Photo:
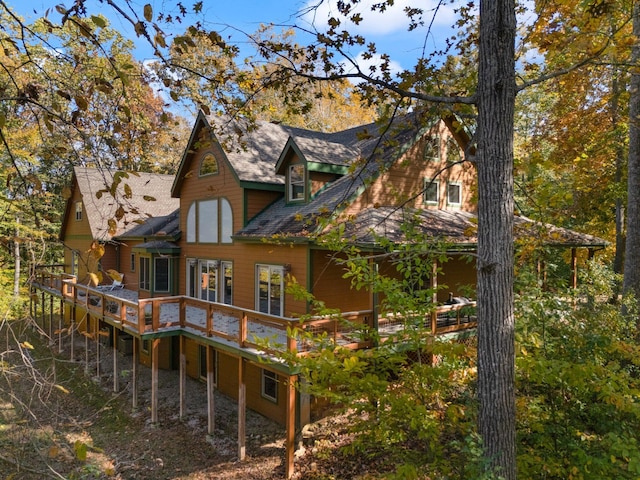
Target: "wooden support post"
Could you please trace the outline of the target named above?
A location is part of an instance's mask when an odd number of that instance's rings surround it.
[[[75,344],[75,333],[76,325],[75,321],[76,309],[75,302],[71,307],[70,316],[71,314],[70,323],[70,361],[75,361],[75,354],[74,350]]]
[[[239,387],[238,396],[238,461],[244,461],[246,453],[246,360],[240,356],[238,363],[238,383]]]
[[[296,393],[295,386],[296,376],[289,376],[286,385],[286,429],[285,452],[285,476],[288,480],[293,476],[294,468],[295,438],[296,398]]]
[[[208,419],[208,435],[214,435],[215,431],[215,396],[214,398],[215,390],[215,364],[214,360],[215,356],[215,351],[211,345],[206,345],[206,352],[207,376],[207,397]]]
[[[151,372],[152,376],[151,393],[151,423],[158,423],[158,373],[159,347],[160,339],[154,338],[151,342]]]
[[[86,318],[86,322],[85,341],[85,374],[88,375],[89,373],[89,338],[90,330],[91,318],[87,313]]]
[[[96,352],[96,377],[100,380],[101,370],[100,360],[101,354],[101,340],[100,322],[98,318],[96,318],[95,325],[94,336],[95,334]]]
[[[184,336],[180,334],[179,341],[179,418],[182,419],[185,414],[185,407],[186,385],[186,361],[185,344],[186,340]]]
[[[41,292],[41,324],[43,331],[45,327],[45,293],[43,289]]]
[[[119,384],[119,379],[118,356],[118,330],[115,326],[111,328],[113,333],[112,338],[113,346],[112,344],[113,364],[113,392],[117,393],[120,389]]]
[[[60,301],[58,328],[58,353],[62,353],[63,349],[62,342],[62,332],[64,324],[64,301],[62,297],[61,296]]]
[[[54,333],[53,328],[53,324],[54,310],[53,308],[54,304],[54,300],[53,295],[50,295],[49,298],[49,342],[53,342]]]
[[[141,339],[134,337],[132,343],[132,403],[132,408],[135,410],[138,404],[138,385],[137,381],[138,373],[139,351]]]

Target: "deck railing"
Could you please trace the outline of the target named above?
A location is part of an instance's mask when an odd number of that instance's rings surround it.
[[[343,313],[327,317],[312,317],[304,320],[277,316],[184,296],[178,296],[143,299],[125,298],[124,293],[135,292],[91,287],[76,283],[75,277],[65,274],[53,274],[41,270],[31,283],[33,287],[42,289],[59,296],[66,302],[125,330],[141,335],[177,329],[183,329],[204,337],[209,337],[242,349],[250,349],[259,352],[296,352],[302,356],[315,349],[317,340],[354,349],[370,347],[374,342],[369,333],[377,328],[377,337],[383,339],[411,327],[407,325],[406,319],[399,315],[389,315],[378,318],[374,326],[374,312],[370,310]],[[464,304],[438,306],[432,313],[418,317],[417,321],[436,335],[476,327],[475,302]]]

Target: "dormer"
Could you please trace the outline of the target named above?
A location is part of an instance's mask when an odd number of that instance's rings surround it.
[[[288,204],[300,204],[308,202],[324,187],[347,173],[349,163],[356,158],[354,151],[341,145],[316,139],[306,138],[295,138],[289,137],[276,165],[276,174],[285,176],[285,199]]]

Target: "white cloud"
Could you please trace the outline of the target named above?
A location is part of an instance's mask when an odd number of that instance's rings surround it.
[[[385,12],[371,12],[371,5],[381,3],[380,0],[363,0],[354,7],[353,13],[361,13],[362,19],[359,25],[352,24],[350,20],[339,14],[336,4],[336,0],[324,0],[318,5],[318,0],[310,0],[306,6],[307,12],[302,19],[322,32],[327,29],[327,21],[332,17],[339,19],[343,28],[351,32],[366,35],[387,35],[407,30],[409,21],[404,10],[409,6],[423,8],[425,24],[429,25],[435,13],[434,26],[449,26],[453,23],[455,16],[453,8],[450,4],[440,5],[437,11],[438,1],[430,0],[419,2],[415,0],[396,0],[393,6],[389,7]]]

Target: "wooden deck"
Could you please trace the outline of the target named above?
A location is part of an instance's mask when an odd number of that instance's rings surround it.
[[[226,347],[251,354],[272,356],[288,351],[303,355],[307,354],[314,348],[306,333],[313,335],[324,335],[336,345],[354,349],[373,347],[373,341],[363,337],[362,331],[377,331],[382,342],[393,336],[401,335],[404,330],[415,327],[408,326],[404,318],[396,315],[391,315],[375,318],[372,310],[349,312],[327,318],[313,317],[304,320],[270,315],[255,311],[184,296],[139,299],[137,292],[123,288],[91,287],[76,283],[74,277],[64,274],[53,274],[42,271],[31,283],[33,287],[56,297],[75,308],[80,307],[89,314],[135,337],[152,338],[160,334],[178,334],[182,331]],[[476,327],[475,301],[464,304],[438,305],[434,311],[420,319],[420,323],[435,335],[461,331]]]

